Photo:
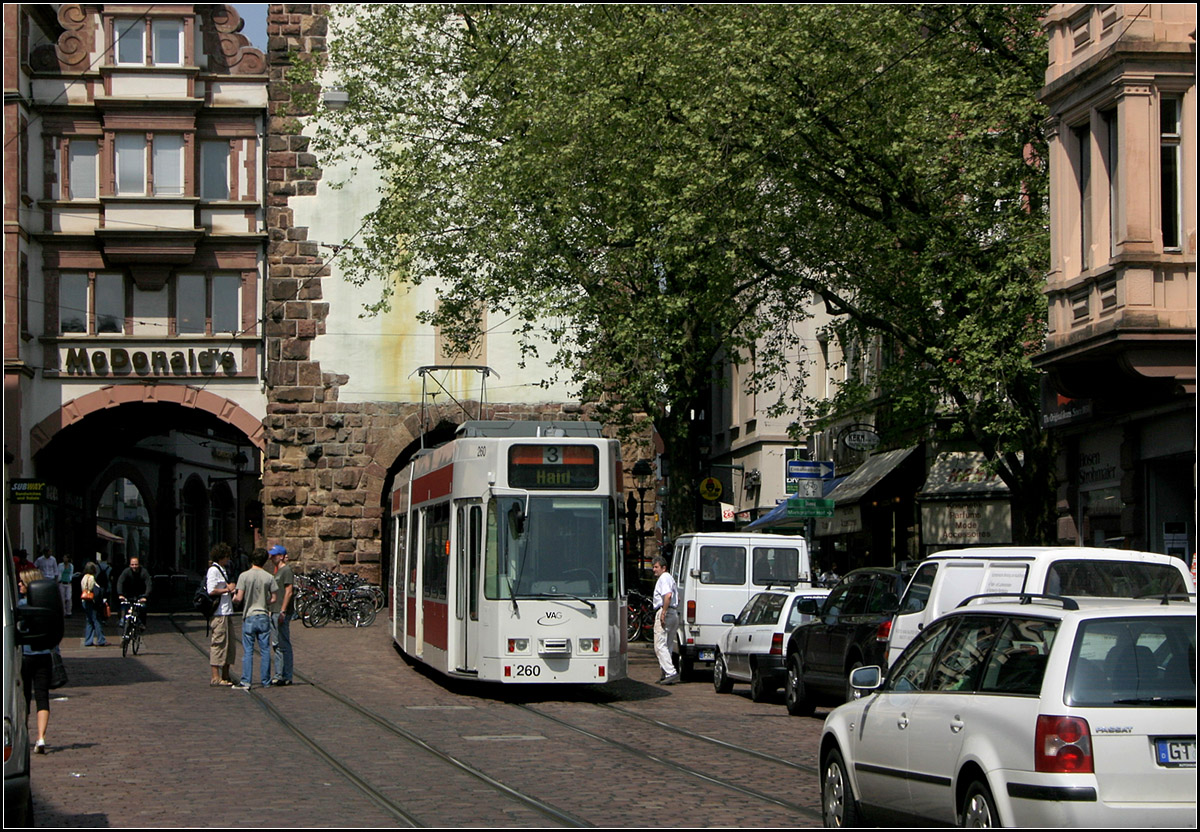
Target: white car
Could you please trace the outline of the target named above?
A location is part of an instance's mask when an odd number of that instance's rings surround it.
[[[788,636],[797,626],[811,620],[812,616],[800,612],[800,603],[807,598],[821,602],[829,593],[829,589],[805,588],[793,591],[781,590],[759,592],[751,597],[739,615],[725,614],[721,621],[728,626],[718,639],[713,670],[713,684],[717,693],[730,693],[735,682],[748,682],[751,687],[751,698],[758,703],[784,685],[787,675],[783,649]]]
[[[1196,607],[1194,602],[1023,596],[979,596],[929,625],[886,673],[877,667],[858,668],[850,681],[862,697],[836,708],[825,721],[820,750],[823,811],[827,826],[906,823],[1044,827],[1196,826]]]

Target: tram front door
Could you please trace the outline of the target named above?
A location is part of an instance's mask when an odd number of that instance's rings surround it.
[[[460,669],[469,672],[476,672],[478,665],[479,643],[479,604],[483,527],[482,503],[478,501],[458,501],[455,514],[458,533],[457,537],[456,568],[458,579],[456,583],[456,615],[461,633],[461,654]]]

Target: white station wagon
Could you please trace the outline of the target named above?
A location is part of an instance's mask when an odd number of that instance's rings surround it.
[[[863,822],[1045,827],[1196,826],[1196,607],[1194,602],[992,595],[974,598],[924,629],[886,674],[878,667],[859,668],[851,674],[851,683],[863,696],[832,711],[825,722],[820,751],[823,806],[826,826],[851,826]]]

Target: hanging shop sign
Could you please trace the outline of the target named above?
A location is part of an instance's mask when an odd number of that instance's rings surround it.
[[[700,483],[699,492],[702,498],[709,501],[716,501],[721,495],[723,490],[721,482],[717,478],[711,477],[707,477]]]
[[[217,348],[203,349],[131,349],[110,347],[76,348],[60,348],[60,364],[66,376],[87,377],[135,376],[157,378],[232,375],[239,373],[234,352]]]
[[[845,447],[852,450],[869,452],[875,450],[881,443],[881,438],[871,425],[863,424],[855,424],[844,429],[839,435],[839,439]]]

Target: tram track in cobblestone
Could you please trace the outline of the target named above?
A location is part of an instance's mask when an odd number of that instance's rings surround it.
[[[597,741],[619,749],[644,760],[648,760],[711,785],[739,793],[753,799],[769,803],[818,821],[824,820],[820,809],[795,803],[705,772],[652,751],[658,745],[651,743],[635,745],[596,732],[523,703],[510,703],[516,708]],[[771,763],[817,775],[817,768],[786,760],[749,748],[713,738],[620,708],[604,703],[592,703],[597,706],[623,716],[649,723],[665,731],[680,734],[693,740],[715,745],[723,749],[734,751]]]
[[[540,815],[567,827],[590,827],[594,824],[565,812],[546,802],[517,790],[492,777],[476,767],[442,751],[409,731],[322,683],[297,672],[296,677],[314,690],[423,752],[484,784],[506,798],[522,805]],[[439,826],[445,823],[444,817],[426,822],[403,805],[395,801],[356,772],[330,749],[305,733],[301,726],[265,697],[252,690],[248,693],[258,705],[299,741],[357,789],[370,801],[402,822],[412,827]],[[208,648],[198,644],[172,616],[172,623],[183,638],[201,654],[207,656]]]

